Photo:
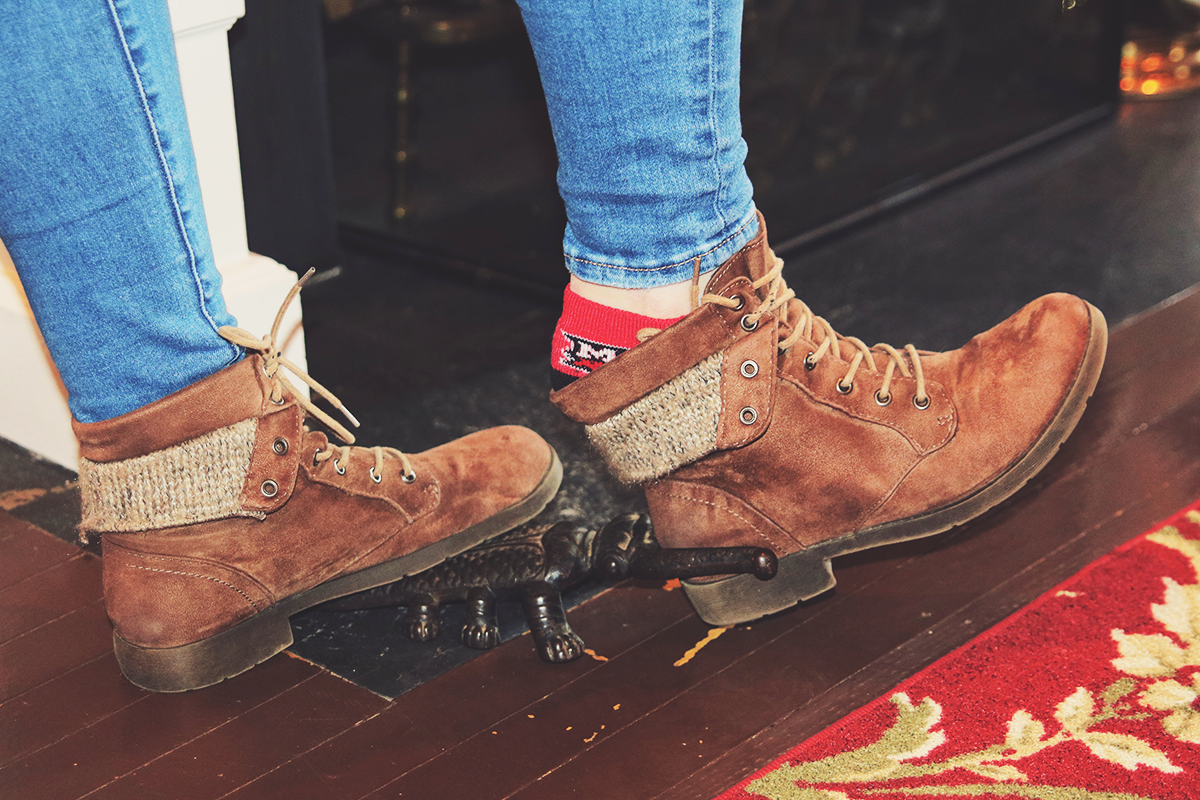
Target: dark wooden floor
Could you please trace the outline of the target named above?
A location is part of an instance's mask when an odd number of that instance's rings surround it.
[[[679,592],[648,585],[622,585],[575,610],[572,621],[600,658],[552,667],[536,659],[526,636],[518,639],[390,702],[295,657],[282,655],[220,686],[183,695],[152,695],[123,681],[112,656],[101,591],[99,560],[6,513],[0,519],[0,797],[60,800],[77,798],[359,800],[363,798],[709,798],[803,738],[821,729],[1011,613],[1088,563],[1200,495],[1200,293],[1192,292],[1116,330],[1101,384],[1077,432],[1047,469],[1016,497],[968,526],[929,540],[848,557],[834,564],[840,585],[829,595],[748,628],[728,630],[683,661],[709,633]]]

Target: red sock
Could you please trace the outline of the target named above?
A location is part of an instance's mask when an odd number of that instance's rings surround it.
[[[579,296],[568,286],[564,293],[563,313],[558,322],[552,341],[551,370],[551,384],[556,391],[585,376],[638,344],[637,333],[644,328],[665,328],[682,318],[658,319],[606,306]]]

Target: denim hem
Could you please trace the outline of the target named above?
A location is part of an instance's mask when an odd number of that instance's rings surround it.
[[[670,263],[661,266],[637,267],[607,264],[570,255],[564,253],[565,265],[571,274],[587,282],[616,288],[649,289],[690,280],[694,273],[696,257],[701,259],[700,273],[705,274],[716,269],[751,241],[758,232],[757,212],[753,205],[749,212],[738,224],[736,228],[713,245],[702,246],[701,252],[681,258],[673,256]]]

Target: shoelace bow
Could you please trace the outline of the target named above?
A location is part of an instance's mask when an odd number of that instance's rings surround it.
[[[791,327],[791,333],[778,342],[780,352],[786,352],[802,337],[814,342],[818,333],[822,338],[816,350],[809,353],[804,360],[805,367],[811,371],[823,357],[831,352],[841,361],[841,343],[853,344],[855,351],[846,373],[836,386],[839,392],[847,395],[853,388],[853,379],[864,362],[870,372],[878,373],[880,369],[873,358],[877,350],[887,357],[883,381],[874,398],[881,406],[891,403],[891,385],[897,369],[906,378],[915,379],[916,387],[913,403],[919,409],[929,408],[930,400],[926,392],[922,365],[918,351],[912,344],[905,345],[903,353],[885,342],[870,348],[860,338],[838,334],[827,320],[813,313],[809,307],[795,296],[782,277],[783,261],[772,253],[774,262],[771,270],[751,284],[755,291],[768,286],[765,300],[756,311],[746,314],[742,319],[743,328],[752,332],[764,315],[782,309],[779,321]],[[715,294],[703,294],[698,303],[709,303],[732,309],[741,308],[744,301]],[[638,341],[643,341],[662,331],[653,327],[638,331]],[[693,288],[693,303],[698,307],[695,298],[698,292]],[[912,366],[911,372],[904,355]]]
[[[221,326],[217,332],[225,339],[248,350],[260,353],[264,363],[264,372],[272,383],[270,398],[274,404],[284,403],[284,388],[310,414],[323,422],[345,445],[337,446],[330,442],[314,454],[314,465],[333,458],[334,470],[341,476],[347,471],[342,461],[348,461],[355,438],[350,431],[300,393],[279,369],[284,368],[302,381],[344,415],[355,428],[361,424],[333,393],[284,356],[278,346],[278,332],[286,310],[316,269],[310,269],[290,290],[276,315],[270,333],[261,339],[241,328],[230,326]],[[400,460],[402,467],[401,478],[408,484],[416,480],[416,474],[407,456],[396,448],[376,446],[369,449],[375,460],[369,475],[376,484],[382,482],[385,455],[392,455]]]

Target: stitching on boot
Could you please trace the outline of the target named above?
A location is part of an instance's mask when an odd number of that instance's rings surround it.
[[[254,601],[244,592],[233,585],[214,577],[200,574],[135,565],[136,564],[126,564],[127,567],[140,570],[175,575],[200,578],[212,581],[232,589],[244,598],[249,605],[256,610],[260,610],[258,604]]]
[[[716,450],[721,408],[720,382],[722,353],[718,352],[685,371],[605,421],[585,427],[588,437],[601,453],[617,478],[626,483],[638,483],[661,477]]]
[[[184,556],[173,555],[169,556],[149,554],[129,549],[120,545],[114,545],[110,539],[105,545],[111,549],[105,553],[105,558],[116,557],[123,559],[127,565],[133,567],[138,565],[129,562],[132,558],[175,564],[183,561],[198,568],[213,567],[233,572],[256,588],[265,597],[269,599],[268,606],[273,600],[273,593],[257,579],[251,575],[223,564],[206,559]]]
[[[797,547],[801,550],[807,549],[802,543],[785,534],[787,541],[781,543],[763,531],[758,523],[741,515],[728,503],[719,503],[670,490],[660,491],[661,496],[680,501],[701,504],[729,514],[747,525],[752,531],[766,542],[773,550],[784,553],[791,552],[791,547]]]
[[[240,499],[253,452],[258,423],[258,418],[251,418],[174,446],[142,456],[110,463],[99,463],[81,459],[80,482],[84,529],[105,532],[127,532],[183,525],[235,516],[265,517],[265,513],[243,511]]]

